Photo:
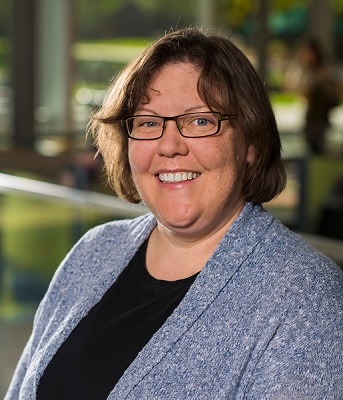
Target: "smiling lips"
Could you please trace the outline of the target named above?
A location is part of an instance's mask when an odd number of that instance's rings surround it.
[[[199,173],[189,172],[178,172],[176,173],[163,173],[159,174],[159,178],[161,182],[166,183],[172,183],[186,181],[191,180],[196,178],[200,175]]]

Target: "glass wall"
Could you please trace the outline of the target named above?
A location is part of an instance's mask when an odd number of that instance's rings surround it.
[[[1,356],[0,369],[0,399],[4,395],[22,350],[30,334],[34,312],[43,296],[56,269],[67,253],[80,237],[93,226],[115,219],[140,215],[146,212],[145,207],[128,205],[111,196],[75,190],[36,181],[30,179],[7,176],[0,174],[0,352]]]
[[[298,214],[299,207],[305,211],[305,201],[311,202],[312,197],[305,178],[307,170],[312,171],[304,163],[310,156],[302,129],[306,110],[306,100],[303,95],[286,84],[286,75],[294,84],[295,76],[291,71],[297,70],[298,43],[308,34],[313,23],[313,5],[327,5],[322,20],[331,21],[331,29],[319,31],[329,43],[327,48],[332,50],[331,58],[337,80],[337,88],[343,86],[343,75],[341,46],[343,34],[343,1],[303,0],[282,1],[194,0],[170,2],[166,0],[115,0],[59,0],[29,0],[35,8],[34,38],[35,50],[32,56],[35,71],[34,116],[34,140],[29,158],[17,157],[17,152],[1,154],[0,167],[14,173],[33,172],[37,178],[69,185],[79,185],[76,178],[71,176],[73,171],[88,168],[90,156],[94,155],[91,143],[85,141],[85,131],[91,112],[102,103],[105,91],[113,77],[153,39],[169,30],[191,25],[198,25],[218,29],[226,34],[247,54],[258,70],[265,70],[265,81],[278,121],[289,180],[286,193],[270,206],[280,211],[280,204],[288,210],[283,215],[293,215],[285,221],[299,221]],[[13,49],[16,25],[21,26],[20,16],[12,13],[21,1],[0,0],[0,145],[19,144],[15,142],[17,136],[24,135],[28,127],[24,126],[22,132],[13,131],[13,89],[11,85],[13,74]],[[326,156],[341,160],[343,153],[343,107],[339,104],[330,111],[330,125],[326,133]],[[101,184],[91,186],[96,190],[105,191],[101,169],[93,166],[93,175],[97,175]],[[269,3],[267,23],[263,26],[259,6]],[[327,194],[323,193],[316,207],[321,207]],[[258,43],[265,43],[265,51],[261,53]],[[329,175],[330,183],[337,179],[336,175]],[[291,226],[304,226],[300,223]]]
[[[172,28],[188,26],[199,22],[199,0],[190,0],[185,2],[155,1],[103,1],[95,2],[91,0],[75,0],[75,39],[72,45],[71,52],[74,63],[74,84],[72,94],[72,117],[75,129],[83,131],[89,116],[89,112],[102,103],[105,90],[114,76],[131,60],[138,55],[149,42]]]
[[[292,229],[324,234],[337,239],[342,235],[343,201],[342,183],[343,169],[343,106],[339,104],[330,111],[330,124],[326,137],[326,153],[317,157],[310,154],[302,131],[306,109],[306,98],[285,84],[285,78],[297,62],[299,43],[316,27],[313,6],[328,6],[321,16],[320,24],[332,24],[327,28],[319,30],[329,52],[341,97],[343,92],[343,0],[270,0],[175,0],[0,0],[0,171],[60,184],[62,189],[66,187],[108,193],[100,163],[93,160],[95,150],[85,139],[85,131],[91,112],[101,104],[107,87],[115,75],[153,39],[172,29],[195,25],[218,29],[229,36],[244,52],[263,75],[279,124],[288,179],[287,188],[281,196],[265,206]],[[32,315],[56,268],[69,249],[86,230],[95,225],[124,215],[92,208],[81,209],[82,200],[70,203],[4,191],[0,192],[0,353],[7,362],[0,363],[0,398],[4,392],[31,327]],[[27,16],[16,12],[18,5],[30,1],[34,9],[33,40],[34,50],[27,61],[34,67],[33,141],[23,146],[17,139],[26,133],[14,130],[14,106],[15,94],[13,89],[14,63],[14,47],[18,45],[16,33]],[[330,255],[343,265],[341,248],[335,243],[325,243],[325,249],[333,249]],[[259,6],[269,3],[267,24],[263,25]],[[31,104],[23,112],[30,112]],[[23,49],[16,48],[16,55]]]
[[[34,63],[34,134],[38,139],[33,144],[39,152],[49,155],[67,151],[74,146],[83,146],[83,136],[90,111],[101,103],[106,88],[114,75],[151,40],[169,30],[191,25],[198,25],[218,29],[228,34],[251,59],[259,71],[265,71],[265,81],[277,110],[282,132],[300,132],[302,125],[305,105],[302,96],[286,88],[284,79],[290,65],[296,60],[298,47],[304,37],[312,34],[319,17],[321,26],[325,23],[328,28],[315,31],[325,43],[325,48],[335,65],[335,72],[341,86],[342,79],[343,6],[341,0],[326,1],[320,0],[267,1],[213,0],[192,0],[171,2],[167,0],[132,0],[128,1],[90,0],[29,0],[34,10],[34,51],[31,55]],[[10,141],[19,133],[13,131],[13,90],[11,83],[13,76],[13,48],[16,29],[21,26],[26,17],[17,12],[20,1],[0,0],[0,144]],[[286,147],[301,153],[303,149],[300,138],[294,135],[285,138]],[[331,130],[328,135],[329,149],[337,153],[342,150],[338,135]],[[263,4],[269,4],[264,33],[261,29],[261,10]],[[332,110],[333,127],[341,126],[343,117],[340,111]],[[318,17],[313,10],[318,10],[323,13]]]

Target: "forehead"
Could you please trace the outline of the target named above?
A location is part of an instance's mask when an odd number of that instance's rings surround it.
[[[146,91],[152,90],[156,90],[166,88],[173,88],[177,89],[181,87],[190,88],[188,87],[193,87],[193,90],[197,90],[200,74],[196,67],[193,64],[184,62],[177,62],[173,63],[169,63],[164,65],[155,72],[152,76],[148,83]]]
[[[201,99],[198,92],[199,73],[193,64],[189,63],[179,63],[169,63],[158,69],[147,83],[143,91],[143,94],[139,102],[139,106],[149,103],[163,103],[172,101],[180,103],[180,105],[186,102],[200,101]]]
[[[185,88],[191,89],[192,93],[212,110],[222,112],[226,112],[230,111],[227,105],[226,97],[228,96],[227,91],[215,78],[216,74],[208,73],[204,74],[200,66],[188,61],[175,61],[166,63],[154,71],[149,79],[145,83],[137,81],[138,85],[140,89],[137,93],[137,101],[136,105],[132,110],[134,113],[139,108],[151,102],[152,98],[162,101],[160,94],[163,88],[167,89],[168,93],[178,93],[180,102],[185,96]]]

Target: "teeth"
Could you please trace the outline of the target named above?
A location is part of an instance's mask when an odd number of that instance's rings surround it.
[[[161,182],[169,183],[180,182],[190,180],[197,178],[200,174],[199,173],[187,172],[178,172],[174,174],[172,173],[167,173],[159,174],[159,178]]]

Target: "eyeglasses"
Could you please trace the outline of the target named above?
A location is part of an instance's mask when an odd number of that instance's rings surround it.
[[[197,138],[211,136],[216,134],[220,131],[221,121],[225,120],[236,119],[238,115],[225,115],[218,112],[199,112],[195,113],[191,113],[183,114],[171,117],[166,117],[150,115],[138,115],[126,118],[121,121],[122,126],[126,128],[126,132],[131,139],[140,140],[153,140],[161,138],[165,130],[167,121],[174,120],[180,133],[183,137],[190,138]]]

